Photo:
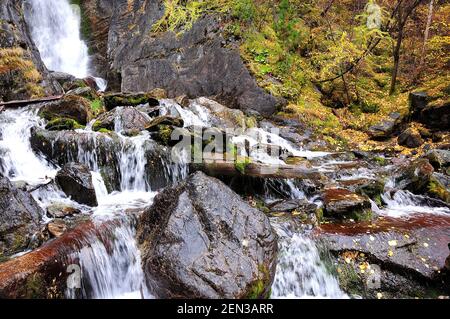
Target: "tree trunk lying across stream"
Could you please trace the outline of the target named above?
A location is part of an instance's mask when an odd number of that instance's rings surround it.
[[[213,176],[231,176],[242,175],[252,177],[282,179],[309,179],[320,180],[323,178],[323,174],[316,169],[301,165],[280,165],[256,163],[242,163],[242,164],[224,161],[213,161],[211,162],[195,163],[191,164],[191,170],[196,171],[202,171],[207,174]]]
[[[9,108],[24,107],[31,104],[35,104],[45,102],[49,102],[61,99],[64,95],[58,95],[56,96],[51,96],[35,99],[23,100],[19,100],[4,102],[0,102],[0,112],[6,108]]]

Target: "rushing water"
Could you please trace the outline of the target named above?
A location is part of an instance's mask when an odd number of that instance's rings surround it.
[[[0,165],[0,171],[14,181],[26,181],[33,185],[43,183],[50,178],[54,177],[56,173],[56,169],[45,162],[42,158],[33,155],[30,143],[30,131],[31,127],[40,125],[44,122],[34,114],[38,111],[32,111],[25,109],[20,110],[10,110],[3,112],[0,118],[0,150],[1,154]]]
[[[89,75],[89,59],[88,48],[81,38],[80,31],[80,13],[76,6],[70,5],[68,0],[27,0],[26,18],[31,30],[32,37],[38,48],[42,59],[45,64],[50,70],[66,72],[79,78],[83,78]]]
[[[82,271],[83,284],[84,288],[84,298],[101,299],[133,299],[154,298],[149,292],[145,282],[144,275],[141,264],[141,255],[134,238],[135,234],[134,227],[125,221],[121,226],[113,228],[111,236],[114,238],[109,242],[107,246],[97,238],[93,237],[90,244],[81,249],[82,250],[71,257],[79,260],[79,264]],[[69,297],[74,297],[74,292],[68,289],[67,293]]]
[[[86,164],[92,171],[93,182],[98,200],[98,207],[80,207],[82,211],[92,213],[94,222],[114,219],[120,225],[110,230],[109,242],[94,236],[88,238],[85,247],[69,257],[79,261],[82,270],[83,286],[82,298],[153,298],[145,284],[140,255],[135,238],[135,224],[123,214],[127,209],[134,208],[142,209],[151,204],[156,193],[150,186],[147,171],[153,169],[146,164],[145,143],[151,138],[146,132],[134,137],[121,136],[123,126],[118,115],[115,122],[116,142],[121,146],[117,151],[115,164],[120,178],[120,189],[109,194],[102,176],[99,149],[96,144],[99,133],[92,132],[91,125],[77,133],[87,136],[83,143],[79,141],[76,154],[67,154],[69,159]],[[89,59],[87,46],[80,38],[80,12],[66,0],[27,0],[26,16],[35,42],[47,67],[52,70],[66,72],[81,78],[89,76]],[[344,298],[348,297],[340,290],[338,281],[328,271],[313,240],[302,234],[289,231],[273,223],[280,237],[278,265],[272,290],[273,298]],[[45,184],[53,179],[59,168],[32,151],[30,143],[30,129],[35,126],[42,127],[45,123],[36,115],[37,108],[27,108],[19,110],[8,110],[0,114],[0,172],[14,181],[23,181],[31,185]],[[259,128],[251,128],[234,137],[234,143],[247,143],[251,146],[262,144],[277,146],[283,151],[298,157],[315,158],[329,154],[300,149],[275,133]],[[415,212],[448,213],[448,208],[431,208],[418,202],[418,198],[410,193],[399,191],[392,195],[388,192],[382,197],[387,206],[380,210],[374,203],[373,207],[379,214],[400,215]],[[162,100],[163,113],[182,117],[186,126],[194,126],[211,127],[210,111],[195,101],[187,108],[182,107],[172,100]],[[52,183],[33,192],[35,198],[44,209],[54,202],[63,202],[72,205],[78,205],[65,196],[56,184]],[[164,163],[165,174],[172,183],[186,178],[188,172],[186,163]],[[292,181],[281,181],[281,190],[288,198],[306,199],[305,193]],[[248,154],[254,161],[271,164],[286,165],[281,158],[270,156],[264,152],[258,151]],[[341,178],[373,177],[372,172],[363,170]],[[321,169],[325,172],[334,170],[337,162],[327,161]],[[99,86],[104,88],[107,84],[98,80]],[[72,292],[67,291],[69,297],[76,297]],[[42,215],[44,223],[49,219]]]
[[[89,127],[76,133],[88,136],[87,142],[77,144],[77,151],[68,158],[88,165],[92,171],[93,182],[99,204],[97,208],[81,207],[84,212],[92,212],[92,219],[101,221],[114,219],[120,221],[118,226],[111,231],[110,242],[106,243],[95,236],[89,238],[84,248],[71,257],[80,261],[83,277],[83,297],[94,298],[153,298],[146,286],[142,269],[140,253],[135,240],[135,231],[134,224],[124,217],[126,209],[135,208],[142,209],[151,204],[156,192],[149,187],[146,171],[153,169],[147,166],[144,145],[152,137],[146,132],[134,137],[126,137],[118,133],[114,141],[120,145],[117,152],[118,166],[120,180],[120,190],[112,193],[108,193],[100,171],[101,164],[96,143],[98,137],[109,138],[104,134],[92,132]],[[304,235],[294,231],[288,231],[274,223],[280,238],[279,246],[280,250],[277,269],[272,291],[273,298],[346,298],[347,296],[340,290],[338,282],[328,271],[313,240]],[[31,185],[45,184],[54,177],[58,169],[44,158],[33,152],[30,143],[30,129],[34,126],[43,127],[45,123],[38,117],[36,108],[31,107],[18,110],[10,109],[0,113],[0,172],[14,181],[24,181]],[[393,184],[389,183],[385,193],[382,197],[387,206],[379,209],[373,202],[373,208],[377,213],[397,217],[416,212],[422,213],[443,214],[450,213],[447,207],[429,207],[426,198],[402,191],[392,192]],[[53,202],[62,202],[72,206],[76,204],[64,195],[56,184],[50,184],[32,193],[44,209]],[[300,199],[308,199],[301,188],[292,180],[287,180],[282,185],[284,196]],[[165,165],[169,176],[175,176],[174,183],[186,177],[187,170],[176,166],[184,166],[178,163]],[[187,112],[183,114],[187,121],[191,113]],[[356,169],[355,176],[361,173]],[[47,220],[43,215],[43,222]],[[68,292],[69,297],[74,295]],[[118,124],[117,129],[122,129]]]
[[[297,233],[287,237],[281,234],[279,246],[280,252],[273,286],[272,287],[272,298],[344,298],[348,297],[341,291],[338,280],[330,274],[320,256],[319,251],[314,241],[303,235]]]

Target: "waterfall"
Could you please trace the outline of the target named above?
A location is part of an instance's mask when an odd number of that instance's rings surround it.
[[[70,4],[68,0],[27,0],[26,20],[30,27],[32,37],[39,50],[41,57],[47,68],[53,71],[59,71],[71,74],[79,78],[83,78],[89,75],[89,59],[88,48],[81,38],[80,31],[80,25],[81,21],[78,7]]]
[[[437,204],[442,204],[435,207],[432,207],[426,197],[419,195],[415,195],[408,191],[398,190],[393,195],[389,192],[387,192],[381,196],[383,201],[387,205],[377,211],[378,214],[393,217],[406,217],[415,214],[432,214],[448,216],[450,213],[450,208],[444,203],[437,202]]]
[[[37,110],[21,109],[15,110],[8,110],[2,113],[0,117],[0,172],[14,181],[23,181],[33,185],[41,184],[50,178],[53,178],[56,174],[56,168],[50,165],[43,159],[32,151],[30,143],[30,129],[35,126],[42,126],[44,121],[36,115]]]
[[[90,240],[90,244],[81,249],[81,250],[70,257],[74,260],[78,259],[82,274],[83,289],[82,294],[84,298],[101,299],[130,299],[153,298],[146,286],[143,270],[141,264],[141,256],[135,240],[135,227],[128,221],[123,221],[121,225],[111,230],[111,241],[106,244],[95,236]],[[65,292],[69,298],[76,298],[74,292],[69,289]]]
[[[296,233],[289,236],[278,229],[278,233],[280,237],[278,262],[274,282],[272,288],[272,298],[347,298],[347,295],[340,290],[338,280],[329,273],[320,257],[319,251],[315,243],[304,235]]]

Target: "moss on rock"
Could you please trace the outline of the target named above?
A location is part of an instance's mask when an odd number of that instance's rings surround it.
[[[86,126],[81,125],[75,120],[67,118],[56,118],[48,123],[46,126],[47,131],[48,130],[54,131],[69,130],[82,129]]]

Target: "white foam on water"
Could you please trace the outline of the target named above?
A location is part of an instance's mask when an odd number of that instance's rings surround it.
[[[425,214],[450,215],[450,209],[442,204],[442,207],[432,207],[424,204],[424,197],[419,195],[415,195],[408,191],[398,190],[392,196],[389,191],[381,196],[383,201],[387,206],[378,209],[377,214],[384,215],[397,218],[406,217],[416,214]]]
[[[272,298],[300,298],[331,298],[336,299],[349,297],[340,289],[338,280],[328,272],[324,263],[320,257],[319,251],[314,241],[302,234],[286,232],[276,225],[274,225],[279,237],[279,245],[278,262],[274,282],[272,288]]]
[[[125,222],[120,226],[115,228],[112,233],[112,238],[107,247],[102,241],[95,237],[91,238],[89,244],[82,248],[79,252],[70,257],[79,259],[82,272],[82,279],[86,281],[89,288],[84,287],[84,292],[89,298],[98,299],[131,299],[154,298],[147,289],[144,273],[141,264],[141,255],[136,243],[134,227]],[[73,297],[72,293],[69,289],[67,292],[68,297]]]
[[[80,78],[84,78],[89,75],[89,59],[88,48],[81,38],[80,26],[81,22],[79,6],[70,5],[69,1],[65,0],[27,0],[26,20],[30,27],[32,37],[38,48],[42,59],[49,70],[65,72]]]
[[[0,171],[13,181],[24,181],[31,185],[36,185],[43,184],[56,176],[57,168],[51,165],[40,156],[35,154],[32,149],[30,144],[31,128],[35,126],[43,127],[44,121],[37,116],[37,109],[26,108],[20,109],[8,109],[0,114],[0,150],[1,154],[0,165]]]

